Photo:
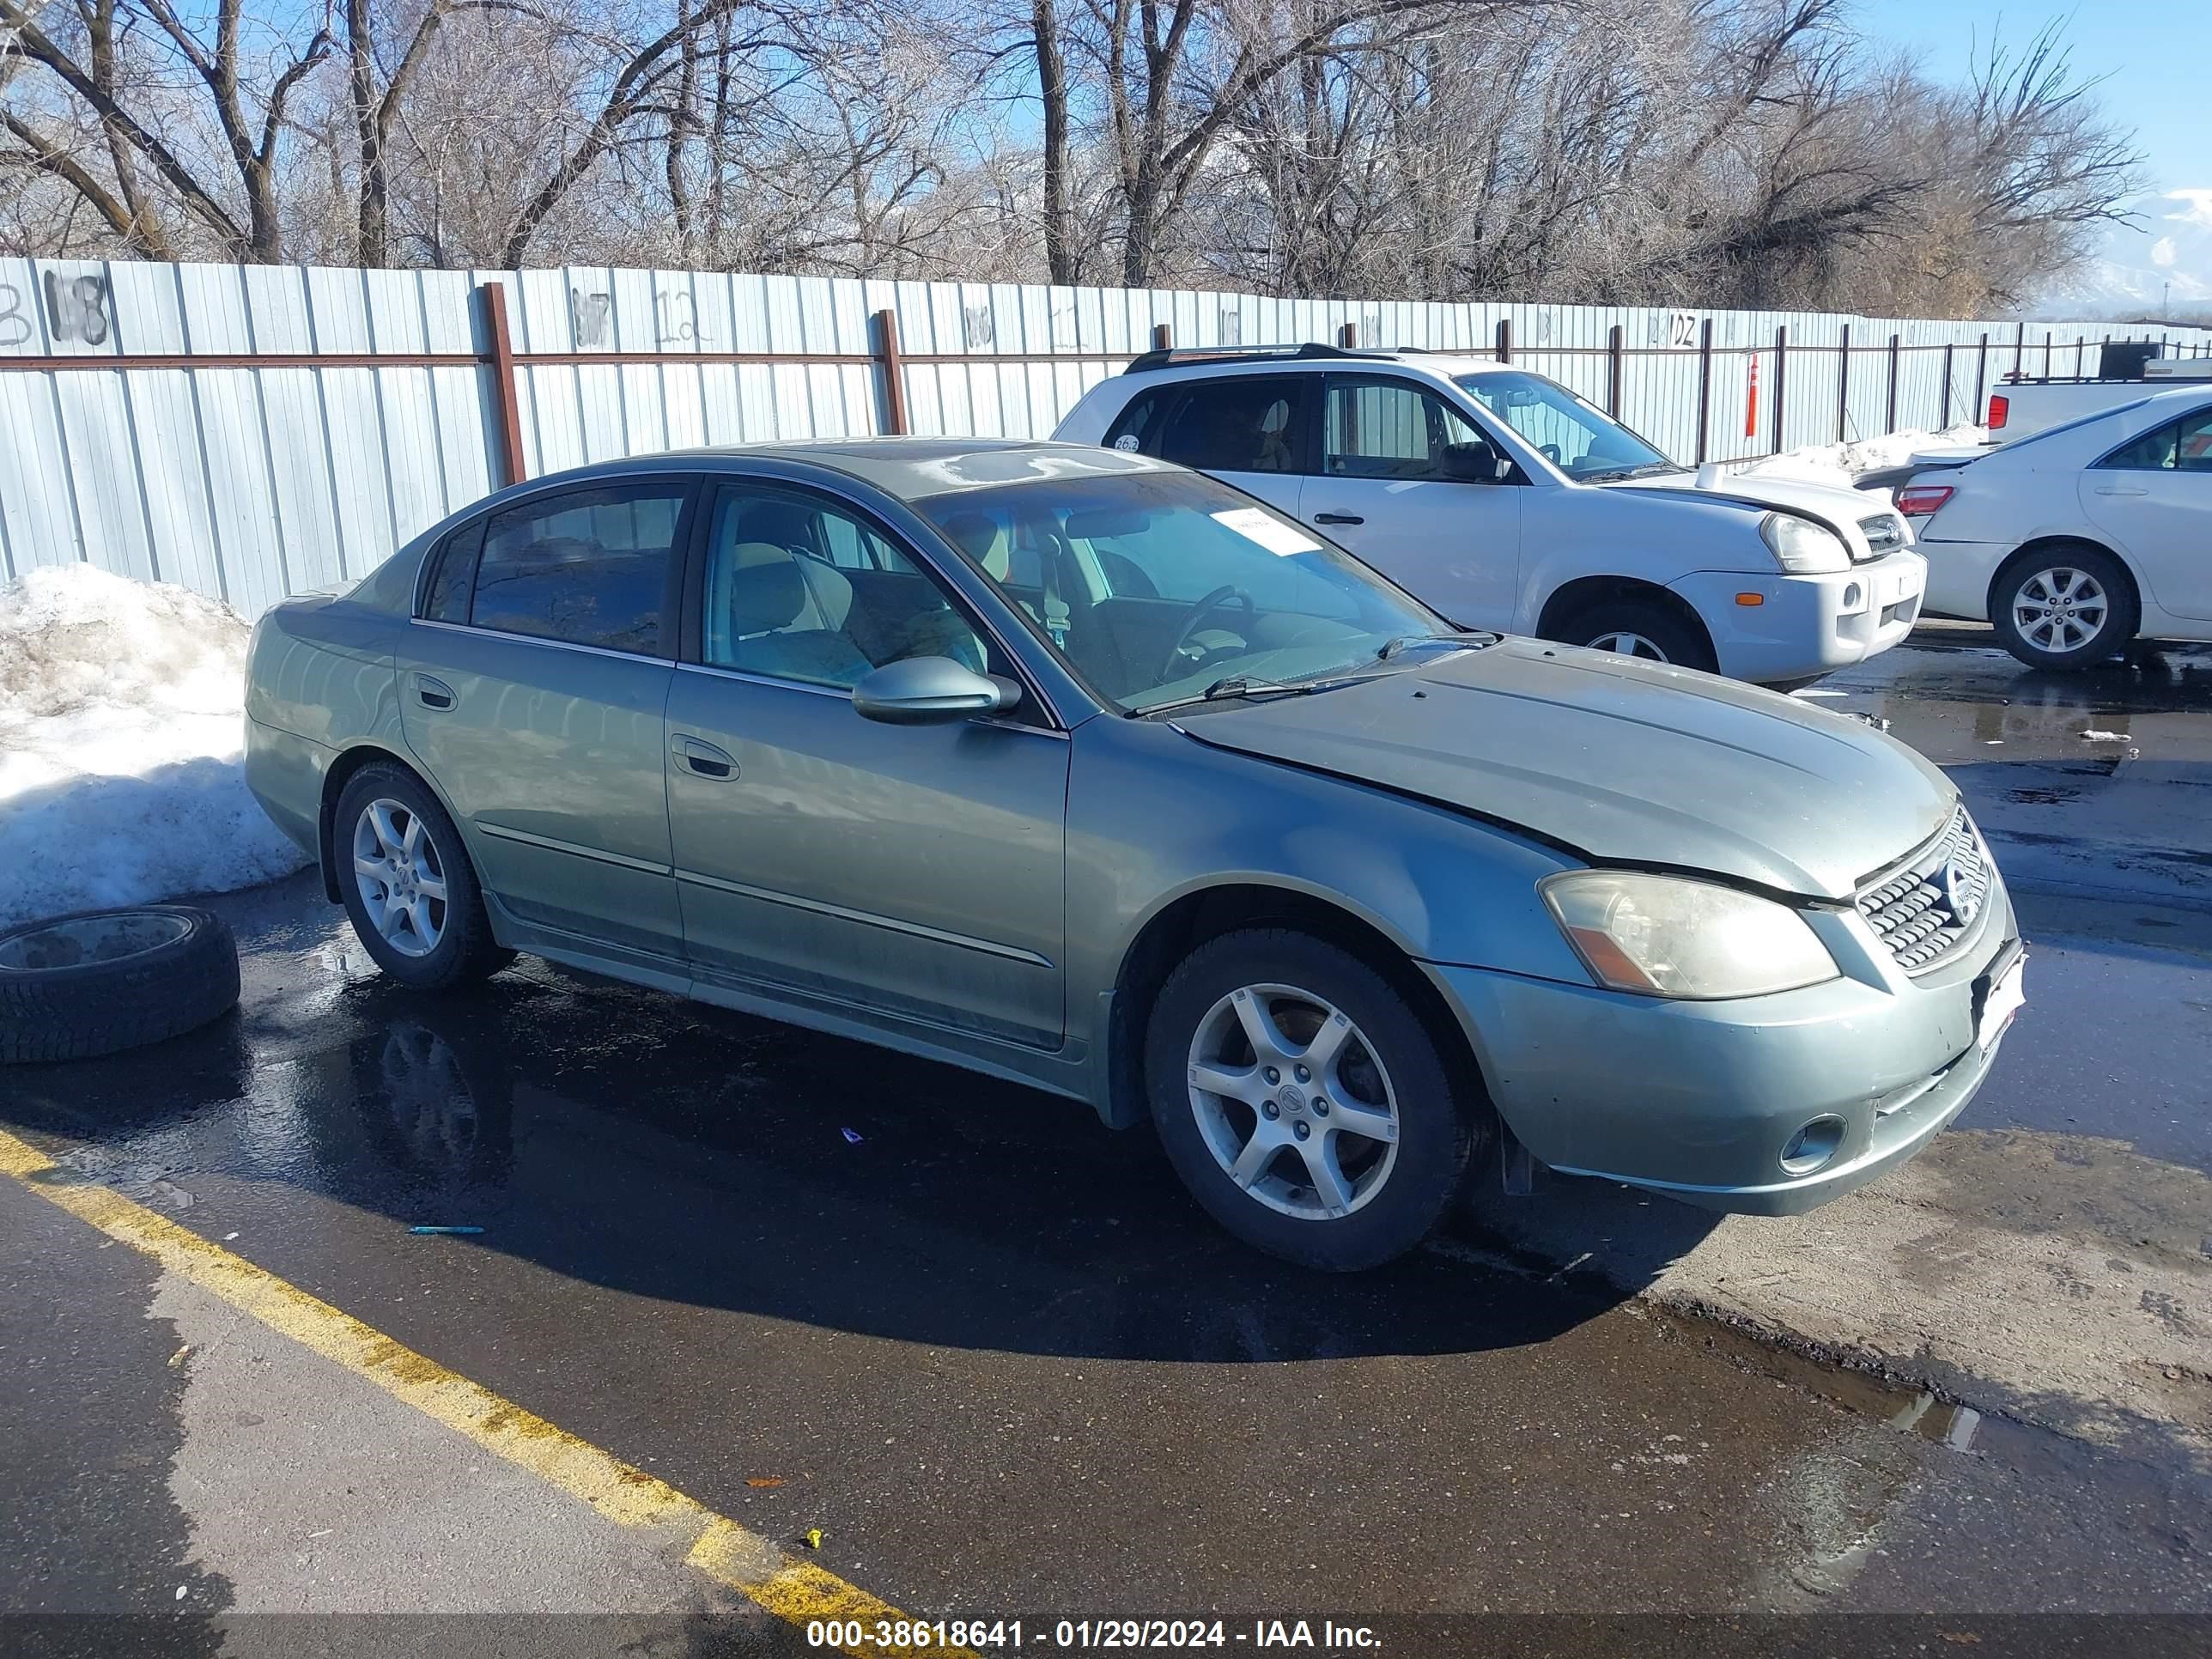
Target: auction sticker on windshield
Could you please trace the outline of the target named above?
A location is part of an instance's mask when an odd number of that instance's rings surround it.
[[[1321,544],[1291,526],[1255,507],[1216,512],[1209,515],[1218,523],[1280,556],[1319,550]]]

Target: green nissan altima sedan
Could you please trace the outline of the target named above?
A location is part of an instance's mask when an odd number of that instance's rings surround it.
[[[307,850],[383,972],[428,994],[496,971],[520,951],[1083,1099],[1115,1127],[1150,1118],[1190,1191],[1224,1226],[1261,1248],[1320,1268],[1368,1267],[1418,1243],[1469,1179],[1544,1164],[1729,1211],[1798,1213],[1906,1159],[1966,1106],[2021,1002],[2021,940],[1990,854],[1942,774],[1867,724],[1697,672],[1457,628],[1302,525],[1206,477],[1128,453],[1043,442],[884,438],[629,459],[527,483],[477,504],[416,540],[349,592],[286,602],[257,625],[249,668],[247,780],[271,818]]]

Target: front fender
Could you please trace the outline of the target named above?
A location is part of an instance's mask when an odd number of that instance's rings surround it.
[[[1413,961],[1477,965],[1508,974],[1590,983],[1536,893],[1540,878],[1577,863],[1562,851],[1464,814],[1362,782],[1204,745],[1162,720],[1099,719],[1073,733],[1067,839],[1068,1005],[1075,1034],[1110,1054],[1109,1007],[1125,963],[1151,923],[1193,895],[1224,887],[1268,887],[1332,906],[1381,934]]]

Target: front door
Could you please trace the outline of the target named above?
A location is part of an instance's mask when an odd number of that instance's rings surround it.
[[[867,672],[902,657],[941,654],[996,673],[1012,670],[924,566],[861,514],[809,491],[747,482],[723,486],[712,508],[699,582],[700,641],[677,673],[667,708],[667,775],[674,863],[693,971],[703,977],[759,984],[1039,1047],[1057,1047],[1064,1031],[1065,811],[1069,744],[1030,702],[1004,716],[932,726],[885,726],[855,714],[849,691]]]
[[[1386,375],[1328,375],[1315,469],[1304,481],[1297,505],[1299,516],[1462,626],[1508,630],[1514,623],[1520,556],[1522,489],[1510,483],[1466,483],[1447,475],[1447,449],[1470,449],[1484,458],[1498,453],[1467,416],[1433,392],[1410,381]]]
[[[2081,475],[2081,497],[2087,516],[2127,556],[2160,607],[2179,617],[2212,619],[2212,405],[2172,421],[2113,453]]]
[[[422,617],[409,629],[398,667],[405,739],[461,822],[483,883],[500,904],[522,921],[675,964],[682,957],[681,919],[671,873],[662,720],[672,681],[674,605],[691,482],[679,477],[550,492],[515,504],[456,533],[441,552]]]

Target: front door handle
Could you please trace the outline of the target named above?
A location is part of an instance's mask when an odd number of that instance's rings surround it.
[[[1363,515],[1334,512],[1323,512],[1316,514],[1314,520],[1317,525],[1362,525],[1364,521]]]
[[[430,676],[419,674],[416,678],[416,689],[418,700],[424,707],[435,710],[451,710],[455,705],[455,696],[451,688],[442,682]]]
[[[2096,486],[2094,492],[2103,495],[2116,496],[2140,496],[2148,495],[2148,489],[2142,487],[2107,483]]]
[[[678,734],[672,741],[672,750],[686,769],[696,775],[712,781],[730,781],[738,776],[738,769],[734,760],[726,751],[688,734]]]

